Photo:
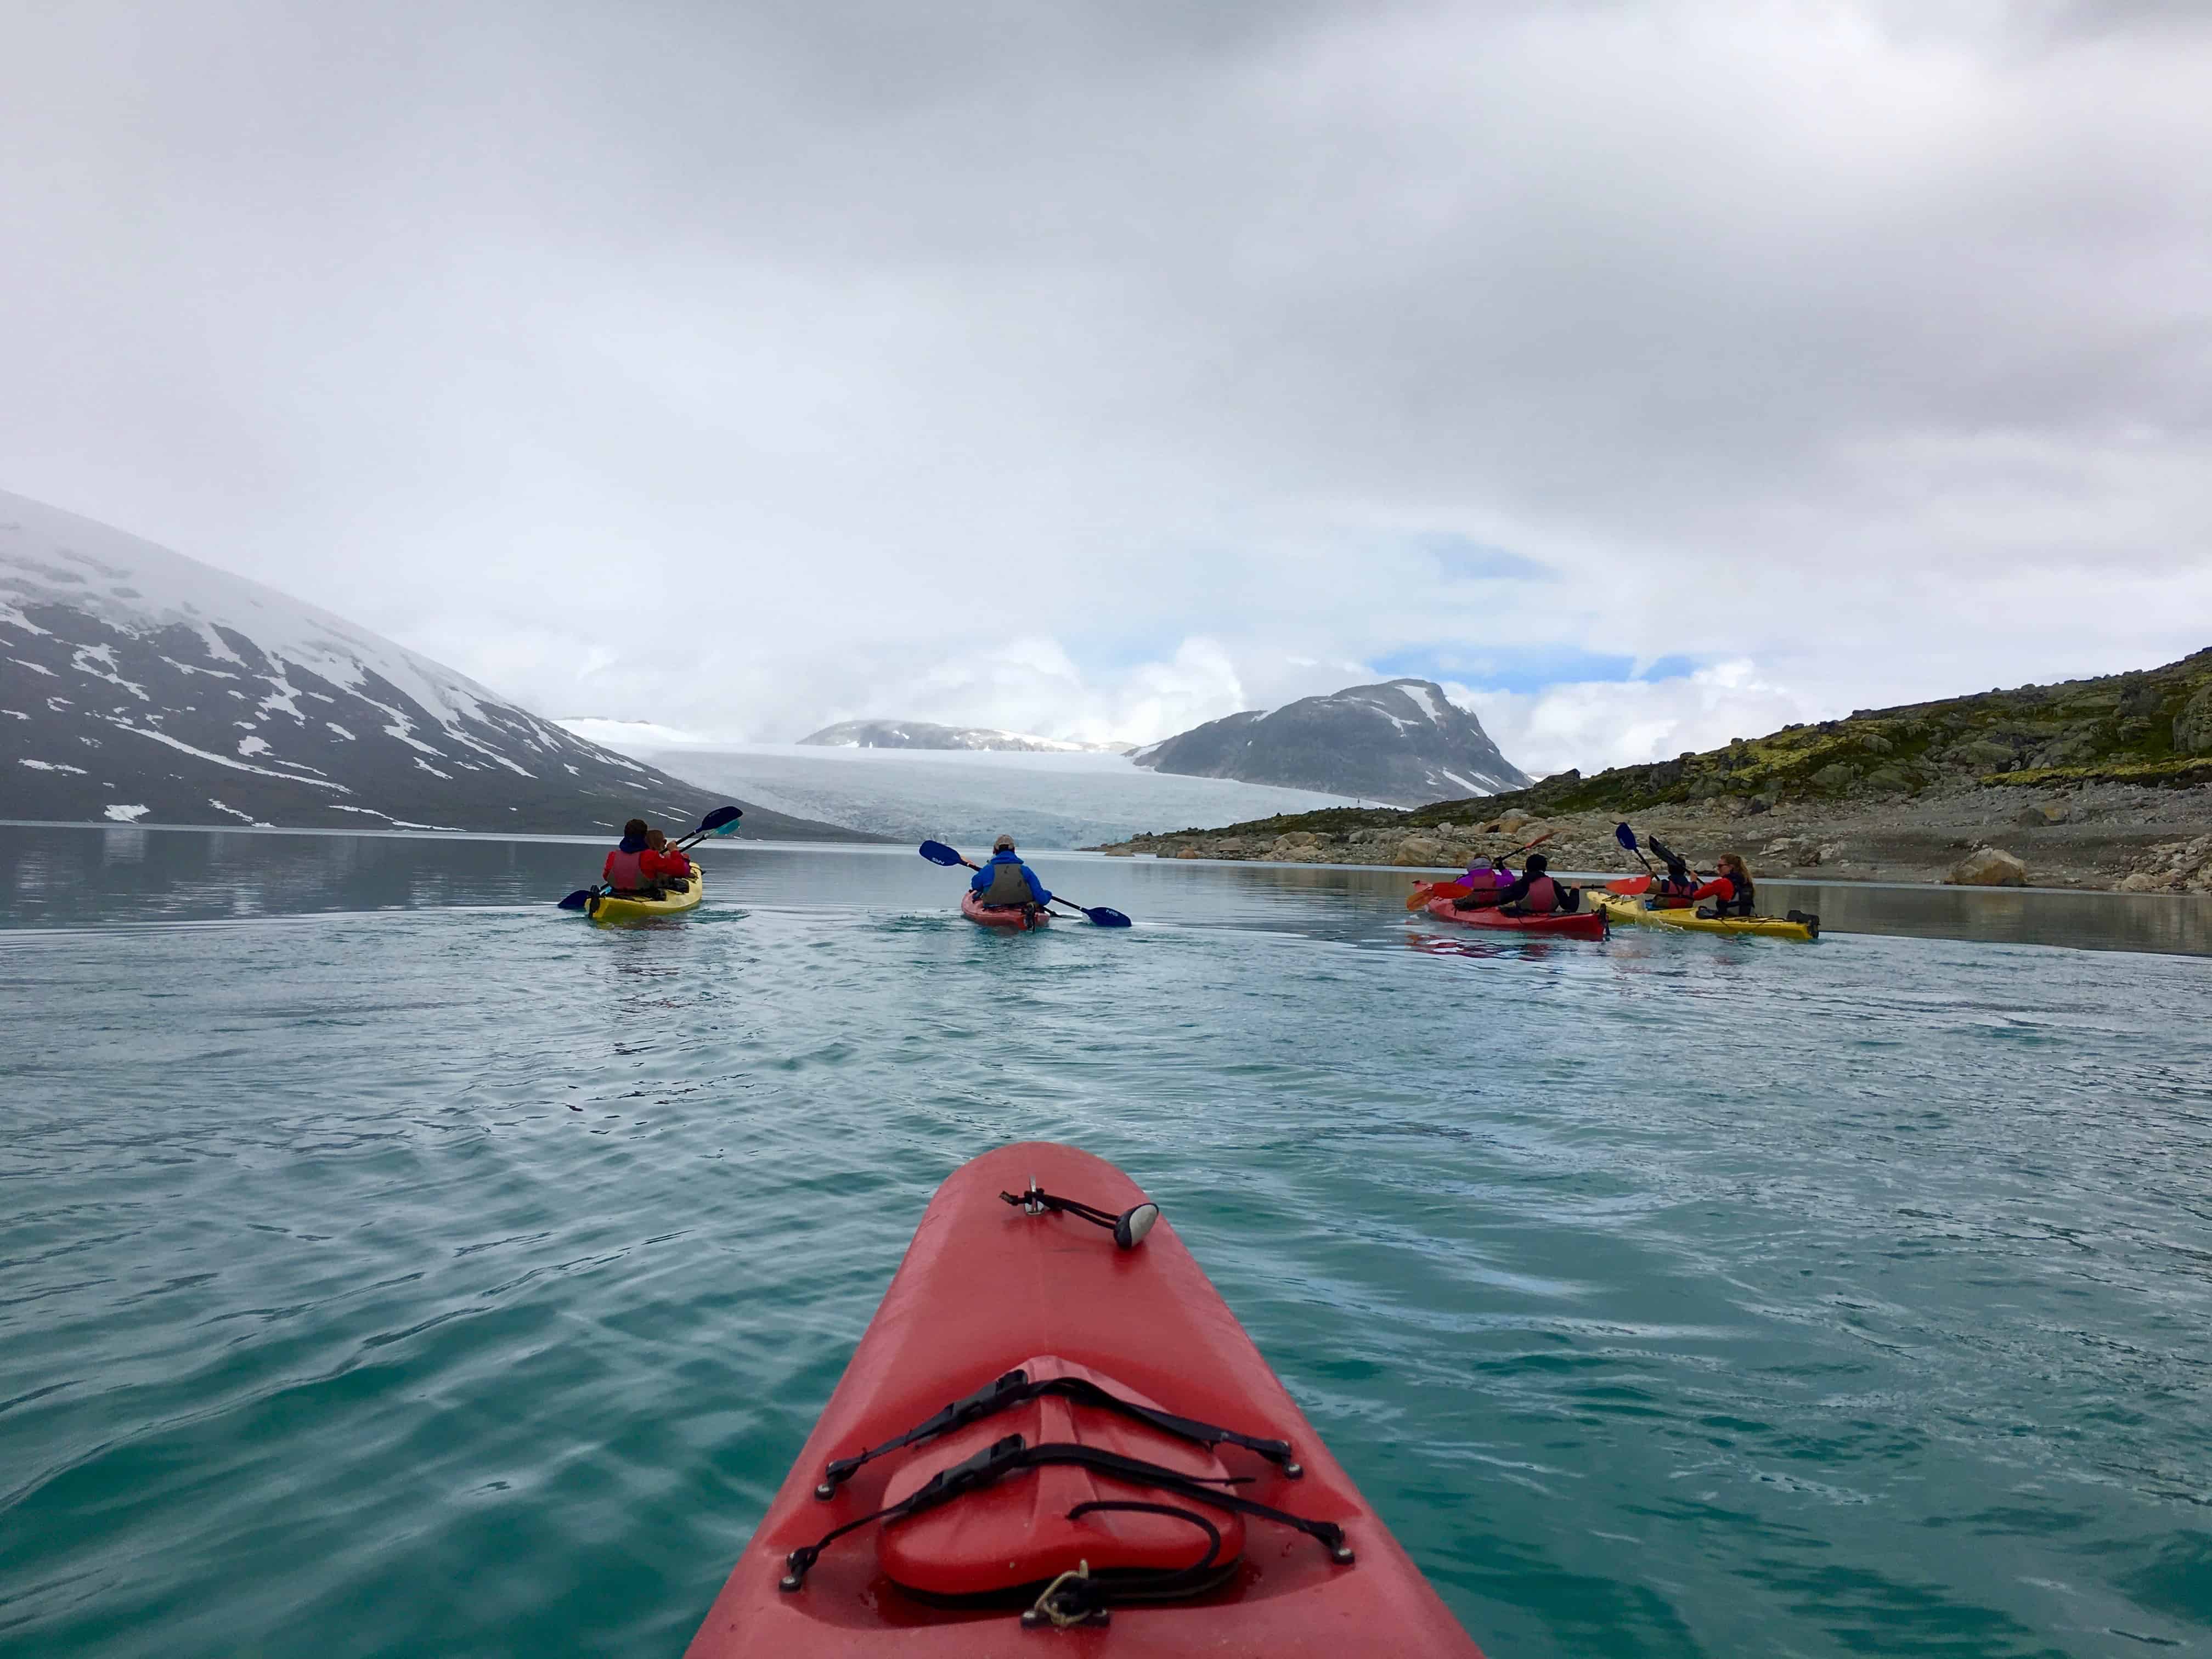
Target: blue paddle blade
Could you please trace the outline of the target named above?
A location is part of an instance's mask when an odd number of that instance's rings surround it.
[[[1130,918],[1117,910],[1104,907],[1079,907],[1093,924],[1105,927],[1127,927],[1133,925]]]
[[[590,896],[590,890],[576,890],[558,902],[558,908],[567,910],[581,911],[586,908]]]
[[[742,809],[732,805],[726,805],[711,811],[702,818],[697,834],[726,833],[725,826],[733,825],[742,816]]]
[[[934,863],[947,866],[957,866],[964,862],[960,854],[945,844],[932,840],[922,842],[918,850],[921,856]]]
[[[1626,850],[1632,853],[1639,851],[1638,839],[1629,825],[1624,822],[1617,825],[1614,834],[1617,842]]]

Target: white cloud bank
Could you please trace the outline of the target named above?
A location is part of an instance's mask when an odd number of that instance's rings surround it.
[[[1487,656],[1498,671],[1458,676],[1523,765],[1591,767],[1863,706],[2164,661],[2212,641],[2212,322],[2203,258],[2212,213],[2212,7],[2045,3],[1285,3],[581,9],[549,27],[542,6],[155,9],[87,2],[13,18],[0,82],[0,210],[24,257],[0,263],[11,356],[0,384],[0,484],[150,536],[351,617],[550,713],[647,721],[723,738],[789,739],[837,718],[884,715],[1124,740],[1353,682],[1375,664]],[[1699,665],[1650,684],[1595,680],[1590,657]]]
[[[1721,745],[1736,738],[1759,736],[1790,723],[1825,717],[1814,700],[1759,679],[1754,664],[1740,659],[1680,676],[1652,681],[1568,683],[1535,693],[1483,692],[1455,684],[1446,688],[1456,702],[1475,712],[1501,750],[1533,776],[1575,769],[1589,773],[1613,766],[1645,763]]]

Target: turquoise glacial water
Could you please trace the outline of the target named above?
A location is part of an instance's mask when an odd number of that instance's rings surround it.
[[[826,1398],[938,1181],[974,1152],[1018,1137],[1066,1139],[1121,1163],[1158,1200],[1325,1437],[1470,1630],[1495,1655],[2115,1654],[2212,1648],[2212,1072],[2205,963],[2191,958],[1844,934],[1808,948],[1629,931],[1598,945],[1435,939],[1407,922],[1390,877],[1039,860],[1045,876],[1141,925],[994,937],[951,914],[957,878],[905,854],[713,848],[708,907],[681,924],[598,931],[544,902],[588,875],[597,854],[558,844],[0,829],[0,1651],[43,1656],[671,1655],[681,1650]]]

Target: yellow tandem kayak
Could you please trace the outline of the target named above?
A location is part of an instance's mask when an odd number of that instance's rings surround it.
[[[587,912],[594,922],[607,923],[630,922],[684,913],[697,907],[703,900],[703,872],[695,861],[691,865],[688,889],[658,899],[608,895],[595,896],[588,902]]]
[[[1614,925],[1638,925],[1758,938],[1809,941],[1818,939],[1818,917],[1807,921],[1762,917],[1699,917],[1692,908],[1647,908],[1643,899],[1594,893],[1595,904]]]

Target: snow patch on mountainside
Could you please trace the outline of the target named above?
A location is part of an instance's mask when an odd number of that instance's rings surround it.
[[[248,665],[217,628],[247,639],[270,665],[294,665],[325,681],[357,690],[375,674],[444,724],[483,718],[484,706],[503,701],[470,680],[329,612],[113,528],[0,491],[0,526],[16,532],[0,541],[0,620],[31,630],[26,606],[60,604],[93,617],[123,634],[137,637],[175,623],[194,629],[211,661],[243,668]],[[293,700],[300,694],[279,675],[264,677],[273,692],[262,706],[304,720]]]
[[[183,823],[237,821],[328,827],[364,815],[388,825],[519,832],[614,830],[629,816],[691,821],[716,803],[696,787],[584,740],[447,668],[324,611],[113,528],[0,491],[0,701],[16,718],[0,720],[0,775],[10,779],[5,811],[20,817]],[[836,825],[795,822],[771,811],[747,817],[746,833],[772,838],[852,838]]]

